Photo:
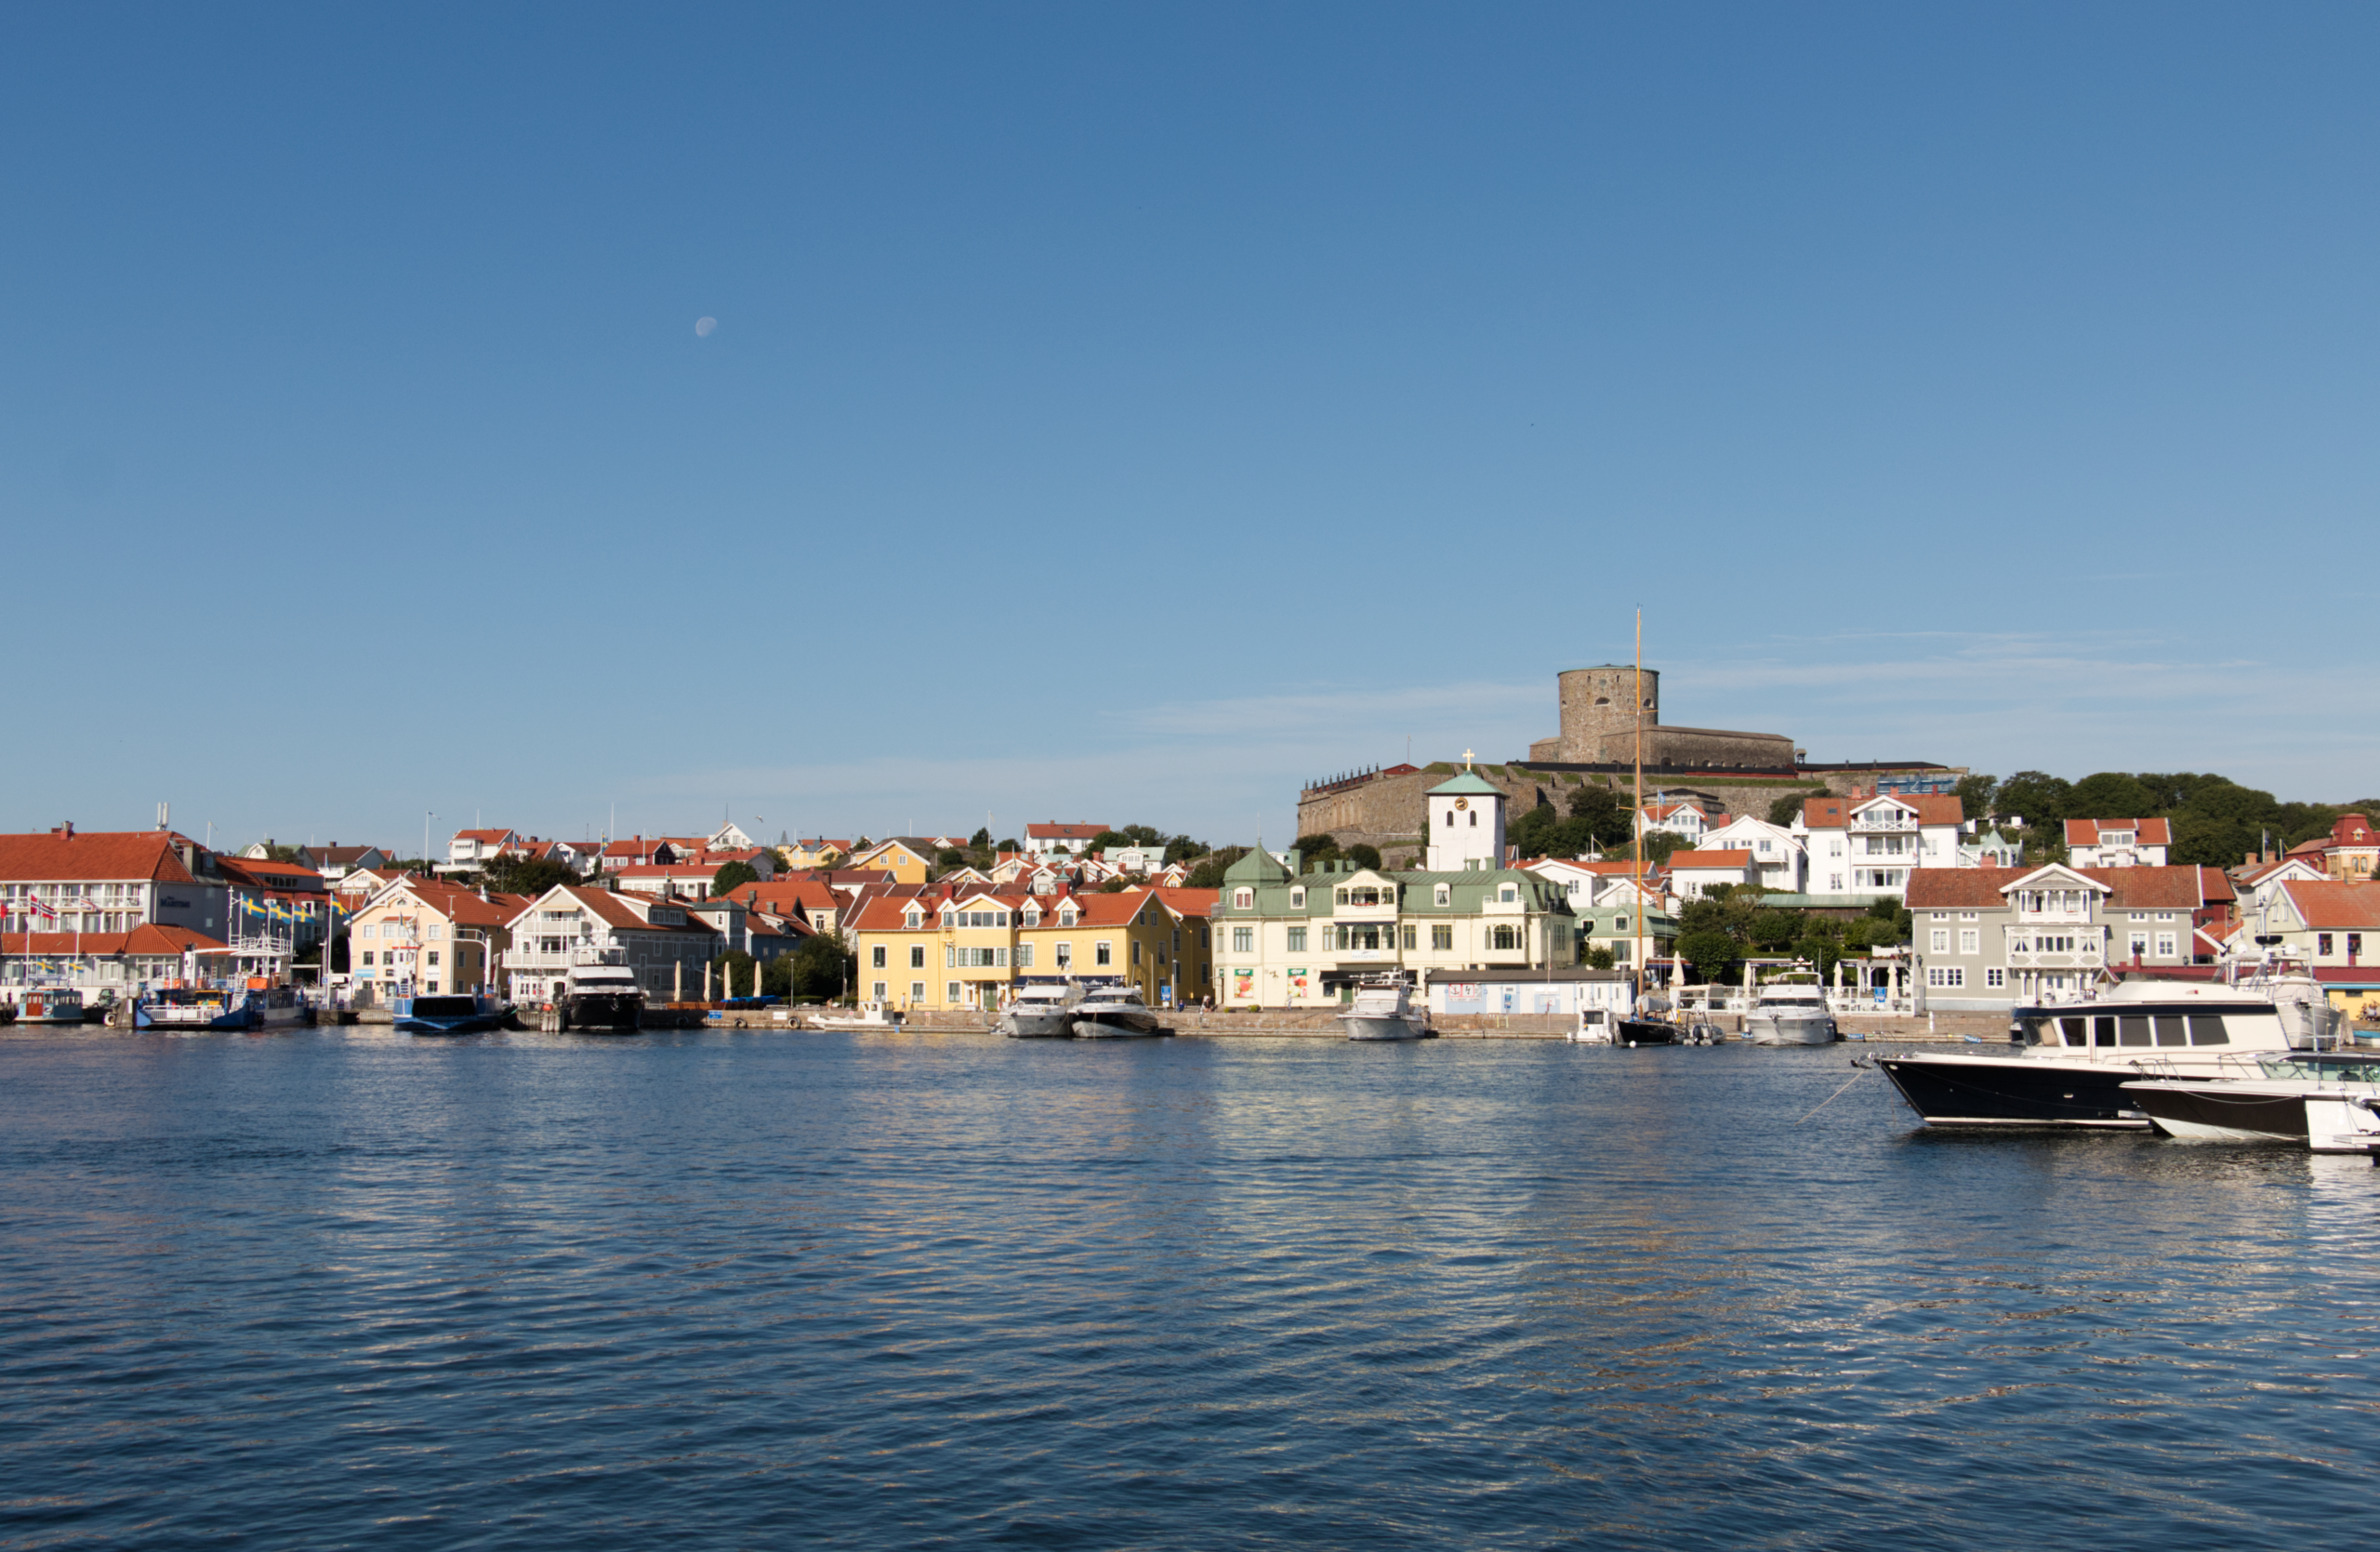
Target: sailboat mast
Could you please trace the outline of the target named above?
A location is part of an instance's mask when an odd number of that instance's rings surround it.
[[[1633,914],[1636,928],[1633,962],[1640,998],[1646,989],[1646,968],[1644,954],[1644,918],[1646,910],[1644,882],[1645,844],[1648,835],[1644,816],[1642,740],[1644,702],[1642,674],[1642,606],[1635,611],[1635,656],[1633,676],[1634,724],[1633,749],[1633,785],[1634,826],[1637,830],[1633,849],[1633,875],[1637,890]]]

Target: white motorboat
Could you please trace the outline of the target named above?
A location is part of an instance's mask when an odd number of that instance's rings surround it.
[[[1618,1015],[1612,1009],[1602,1007],[1582,1007],[1579,1013],[1577,1022],[1567,1038],[1573,1042],[1608,1045],[1618,1043]]]
[[[2318,1011],[2297,1007],[2283,1015],[2294,989],[2264,979],[2238,985],[2130,978],[2093,1000],[2015,1008],[2009,1045],[1999,1054],[1909,1052],[1874,1059],[1913,1109],[1930,1124],[1956,1126],[2047,1126],[2148,1130],[2151,1121],[2125,1084],[2149,1079],[2261,1079],[2260,1058],[2286,1055],[2301,1032],[2309,1042],[2322,1039]]]
[[[1409,984],[1401,975],[1359,985],[1346,1013],[1338,1015],[1352,1041],[1395,1041],[1435,1038],[1427,1009],[1412,1007]]]
[[[1080,988],[1073,986],[1035,986],[1022,987],[1000,1018],[997,1027],[1005,1037],[1014,1039],[1072,1038],[1076,1004],[1081,1000]]]
[[[887,1003],[880,1002],[862,1002],[851,1013],[821,1015],[813,1021],[821,1028],[858,1028],[883,1029],[899,1028],[902,1016]]]
[[[1757,1045],[1826,1045],[1839,1038],[1835,1022],[1826,1003],[1824,988],[1815,982],[1778,981],[1761,988],[1758,998],[1745,1017],[1743,1035],[1745,1042]]]
[[[1071,1027],[1076,1039],[1117,1039],[1169,1035],[1173,1032],[1160,1023],[1135,986],[1117,986],[1090,988],[1072,1011]]]

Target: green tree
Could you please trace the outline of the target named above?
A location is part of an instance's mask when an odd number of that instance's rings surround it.
[[[2068,816],[2079,818],[2126,818],[2152,815],[2159,810],[2158,795],[2135,776],[2125,773],[2101,772],[2085,777],[2074,785],[2068,796]]]
[[[1841,947],[1834,937],[1819,933],[1814,933],[1796,941],[1792,951],[1798,957],[1808,961],[1822,976],[1831,976],[1835,965],[1842,956]]]
[[[1012,837],[999,841],[997,844],[996,850],[1002,853],[1015,853],[1023,850],[1021,842]]]
[[[1110,878],[1102,883],[1099,892],[1105,894],[1122,893],[1130,886],[1125,878],[1118,876]]]
[[[1348,848],[1346,854],[1347,858],[1359,868],[1377,869],[1382,865],[1380,851],[1368,843],[1358,842]]]
[[[1995,805],[1998,788],[1995,778],[1990,775],[1972,774],[1959,780],[1953,791],[1961,799],[1964,816],[1970,819],[1985,818],[1996,812]]]
[[[1762,909],[1752,920],[1750,941],[1760,948],[1772,952],[1785,949],[1804,935],[1805,923],[1800,913],[1783,909]]]
[[[1224,885],[1224,873],[1234,864],[1249,854],[1250,848],[1242,846],[1229,846],[1208,853],[1193,869],[1185,881],[1186,887],[1204,889],[1222,889]]]
[[[709,891],[712,896],[723,896],[736,887],[760,882],[759,872],[748,863],[739,859],[725,864],[719,869],[712,879]]]
[[[1327,833],[1300,836],[1293,846],[1309,864],[1318,860],[1334,859],[1340,855],[1340,848],[1334,837]]]
[[[970,846],[976,849],[983,849],[990,847],[992,839],[988,828],[979,828],[971,838]]]
[[[1599,944],[1587,948],[1584,953],[1582,962],[1588,968],[1604,971],[1612,970],[1615,965],[1613,951],[1608,948]]]
[[[1682,933],[1677,941],[1678,953],[1707,981],[1716,980],[1728,972],[1741,956],[1742,948],[1736,939],[1722,931],[1706,929]]]
[[[565,865],[550,859],[501,855],[490,860],[480,871],[481,883],[492,892],[534,896],[541,895],[557,885],[579,883],[579,876]]]
[[[763,968],[763,989],[799,1002],[837,998],[856,983],[856,961],[843,951],[837,938],[823,934],[807,937],[789,953],[779,956]]]
[[[742,949],[728,949],[713,957],[710,963],[713,974],[713,990],[715,995],[723,997],[731,994],[739,997],[751,995],[753,957]]]
[[[2070,815],[2071,783],[2039,771],[2021,771],[2011,776],[1997,789],[1994,799],[1999,813],[2022,817],[2030,829],[2052,828]]]
[[[1624,844],[1629,839],[1633,829],[1631,803],[1611,786],[1585,785],[1571,793],[1567,806],[1569,818],[1582,824],[1590,847]]]
[[[1210,848],[1185,833],[1173,836],[1166,845],[1163,859],[1167,864],[1193,861],[1206,855]]]
[[[1690,847],[1686,838],[1666,830],[1653,830],[1646,836],[1643,842],[1644,854],[1647,861],[1659,866],[1665,866],[1674,852]]]

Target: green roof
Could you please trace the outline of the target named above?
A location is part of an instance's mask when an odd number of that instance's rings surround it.
[[[1472,771],[1467,771],[1430,789],[1427,795],[1450,794],[1504,796],[1501,789]]]

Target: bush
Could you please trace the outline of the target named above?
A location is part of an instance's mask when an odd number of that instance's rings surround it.
[[[1350,861],[1362,868],[1377,869],[1382,866],[1382,856],[1378,850],[1368,843],[1359,842],[1348,848],[1345,855]]]
[[[748,863],[737,859],[723,865],[712,878],[709,893],[714,896],[725,895],[736,887],[760,882],[759,872]]]

